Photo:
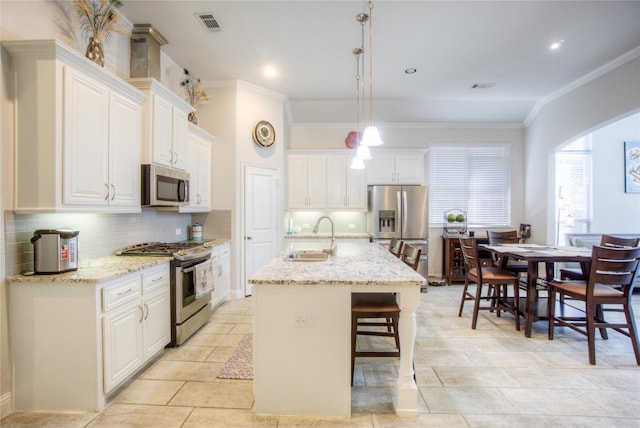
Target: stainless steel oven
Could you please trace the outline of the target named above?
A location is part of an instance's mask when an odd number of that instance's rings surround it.
[[[211,294],[213,290],[214,280],[213,266],[211,258],[212,249],[205,243],[184,242],[172,243],[163,243],[153,242],[133,245],[117,251],[115,255],[146,256],[174,256],[170,266],[171,272],[171,309],[172,337],[169,346],[178,346],[183,343],[208,321],[211,313],[210,306]]]
[[[174,259],[172,273],[175,285],[173,289],[175,295],[172,299],[173,308],[172,313],[176,316],[172,321],[175,326],[172,336],[172,344],[176,346],[181,344],[203,325],[207,322],[211,313],[209,305],[214,280],[212,263],[209,250],[209,255],[200,258],[182,261]]]

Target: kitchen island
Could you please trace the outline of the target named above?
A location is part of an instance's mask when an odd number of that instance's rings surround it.
[[[350,362],[351,294],[361,292],[396,292],[401,310],[399,324],[401,354],[399,372],[394,391],[394,407],[397,414],[403,416],[417,415],[418,409],[418,392],[413,375],[413,357],[416,328],[415,312],[420,302],[420,287],[426,283],[425,279],[377,243],[343,243],[338,246],[336,253],[327,260],[310,262],[288,261],[284,256],[272,260],[248,279],[253,284],[254,312],[254,389],[256,414],[351,417],[351,366]]]

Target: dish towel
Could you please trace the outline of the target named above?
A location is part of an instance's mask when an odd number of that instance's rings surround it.
[[[214,288],[214,284],[213,267],[212,260],[208,260],[196,266],[195,275],[195,284],[196,298],[199,298],[207,292],[211,292]]]

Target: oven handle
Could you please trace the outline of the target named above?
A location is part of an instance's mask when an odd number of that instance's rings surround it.
[[[200,265],[207,262],[207,261],[211,259],[208,259],[202,262],[192,266],[188,268],[182,269],[182,273],[188,273],[192,272]]]

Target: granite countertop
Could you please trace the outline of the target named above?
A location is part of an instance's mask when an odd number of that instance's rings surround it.
[[[330,239],[332,234],[328,233],[320,233],[316,234],[309,232],[300,232],[302,233],[287,234],[283,236],[286,238],[313,239]],[[354,232],[350,233],[336,233],[335,236],[336,239],[370,239],[371,235],[368,233],[363,233]]]
[[[284,254],[270,261],[251,276],[247,281],[257,287],[261,284],[278,285],[302,284],[307,285],[319,284],[340,285],[383,285],[387,284],[420,286],[426,284],[426,279],[379,245],[375,243],[338,243],[336,254],[325,261],[306,262],[286,261]]]
[[[44,282],[53,283],[77,283],[95,284],[110,280],[173,260],[173,256],[123,256],[109,255],[109,256],[93,259],[87,262],[80,258],[79,261],[80,266],[78,270],[59,274],[23,275],[22,274],[11,276],[6,278],[6,282],[21,283],[40,283]],[[191,242],[197,242],[208,243],[210,247],[215,247],[230,241],[227,239],[204,239],[201,241],[188,241]]]
[[[44,282],[55,283],[95,284],[110,280],[166,262],[170,262],[173,258],[170,256],[165,257],[135,256],[118,256],[113,255],[90,260],[89,266],[78,267],[78,270],[59,274],[37,275],[16,275],[6,278],[6,282],[23,283],[40,283]]]

